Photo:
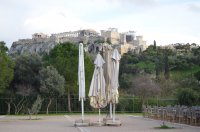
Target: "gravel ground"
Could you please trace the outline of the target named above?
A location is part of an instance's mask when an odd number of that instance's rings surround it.
[[[153,127],[159,127],[162,122],[162,121],[153,120],[144,118],[139,116],[123,115],[119,115],[115,116],[121,120],[122,124],[121,126],[98,126],[78,127],[74,127],[74,121],[80,119],[80,115],[66,115],[64,116],[38,116],[39,120],[28,120],[28,116],[0,116],[0,132],[200,132],[200,127],[197,127],[184,125],[169,123],[167,123],[168,126],[175,127],[175,129],[168,129],[166,130],[156,129]],[[92,122],[97,122],[98,120],[98,115],[85,115],[85,119],[89,119],[91,123]],[[102,115],[101,119],[106,115]]]

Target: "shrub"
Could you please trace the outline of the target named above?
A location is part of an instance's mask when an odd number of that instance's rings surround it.
[[[184,105],[189,106],[196,105],[196,104],[198,101],[198,96],[195,92],[194,90],[188,88],[184,88],[184,89],[179,90],[177,94],[177,98],[180,105]]]

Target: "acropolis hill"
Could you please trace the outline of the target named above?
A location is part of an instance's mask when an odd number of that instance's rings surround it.
[[[33,34],[31,39],[20,39],[12,44],[11,48],[9,52],[10,55],[31,53],[29,54],[38,53],[49,53],[50,50],[55,46],[60,43],[69,42],[78,43],[82,42],[85,46],[84,46],[86,51],[91,52],[97,52],[97,50],[101,50],[101,46],[103,45],[98,43],[109,43],[116,48],[118,48],[119,51],[122,55],[130,50],[137,52],[145,50],[147,48],[146,41],[143,40],[143,36],[135,36],[135,32],[134,31],[130,31],[123,33],[119,33],[117,28],[110,28],[107,30],[101,30],[101,34],[100,34],[94,30],[90,29],[66,32],[54,34],[52,34],[49,36],[43,33],[37,33]]]

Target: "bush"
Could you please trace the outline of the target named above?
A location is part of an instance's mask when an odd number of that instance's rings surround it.
[[[183,88],[185,89],[181,89],[177,94],[178,103],[181,105],[192,106],[192,105],[196,105],[198,101],[198,96],[195,92],[194,90],[187,88]]]

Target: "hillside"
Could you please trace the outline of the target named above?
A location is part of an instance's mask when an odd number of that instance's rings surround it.
[[[189,44],[183,45],[177,44],[172,46],[173,48],[166,47],[162,47],[154,45],[149,46],[145,51],[139,54],[130,51],[122,57],[120,65],[120,90],[124,93],[130,95],[135,95],[140,97],[144,99],[150,97],[173,98],[178,98],[179,91],[189,90],[196,95],[200,96],[200,86],[199,81],[200,81],[198,77],[200,73],[200,47],[192,47],[194,46]],[[200,100],[196,100],[196,103],[199,104]]]

